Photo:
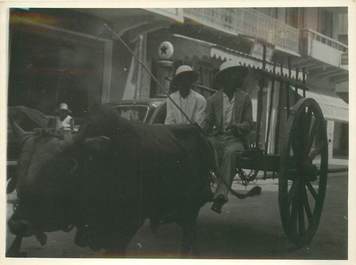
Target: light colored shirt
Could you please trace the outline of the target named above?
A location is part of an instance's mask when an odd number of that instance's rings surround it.
[[[170,95],[171,99],[180,107],[189,118],[193,122],[197,122],[200,126],[204,119],[204,113],[207,103],[205,98],[201,95],[195,91],[191,90],[187,97],[183,99],[178,90]],[[165,124],[189,124],[190,122],[186,119],[184,115],[172,102],[168,97],[167,99],[167,113],[166,117]]]
[[[224,131],[230,125],[232,117],[234,102],[235,104],[235,93],[230,101],[229,97],[224,93],[222,93],[223,95],[223,125]]]
[[[63,129],[65,131],[71,131],[73,126],[73,118],[69,115],[67,115],[67,116],[62,122],[58,116],[57,119],[57,129]]]

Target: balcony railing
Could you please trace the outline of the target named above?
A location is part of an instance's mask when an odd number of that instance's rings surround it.
[[[343,52],[347,52],[348,48],[349,47],[345,44],[327,36],[313,30],[309,29],[304,29],[303,32],[304,32],[304,36],[308,34],[308,38],[310,38],[320,42],[328,46]]]
[[[347,66],[348,64],[348,52],[346,52],[342,54],[341,57],[341,65],[343,66]]]
[[[255,38],[280,47],[280,48],[291,51],[295,53],[299,53],[299,30],[279,21],[256,10],[247,8],[200,8],[202,9],[194,8],[192,9],[188,8],[183,10],[183,14],[184,16],[202,24],[231,34],[237,35],[241,34],[250,37]]]
[[[303,40],[301,50],[303,54],[311,57],[334,66],[341,67],[347,67],[348,61],[348,46],[338,41],[320,33],[309,29],[304,29],[302,32],[302,38]]]
[[[169,18],[177,21],[182,22],[184,21],[183,17],[182,10],[181,8],[147,8],[146,10],[162,15]]]

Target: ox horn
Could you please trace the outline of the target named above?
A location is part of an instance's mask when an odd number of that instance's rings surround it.
[[[33,135],[33,132],[27,132],[20,127],[14,119],[12,116],[9,120],[16,138],[19,140],[20,145],[22,145],[27,138],[32,135]]]
[[[16,135],[20,136],[24,136],[25,135],[25,131],[20,127],[14,119],[15,118],[10,118],[10,122],[14,131]]]
[[[9,118],[10,123],[14,132],[15,136],[22,142],[22,141],[25,137],[26,136],[26,132],[20,127],[14,119],[14,118],[10,117],[12,118]]]

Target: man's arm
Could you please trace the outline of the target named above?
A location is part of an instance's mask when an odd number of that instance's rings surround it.
[[[242,118],[240,123],[236,123],[231,126],[232,131],[234,135],[238,136],[242,136],[248,134],[252,128],[253,121],[252,116],[252,103],[251,99],[248,94],[245,96],[244,105],[242,111]]]
[[[205,108],[206,110],[207,103],[206,99],[202,96],[201,96],[197,98],[197,106],[195,116],[195,122],[198,123],[199,126],[202,126],[203,123],[205,118]]]
[[[74,129],[74,119],[72,116],[70,120],[70,126],[72,132]]]
[[[213,96],[212,96],[208,98],[206,106],[204,113],[204,118],[202,122],[201,126],[205,132],[209,133],[212,130],[214,122],[214,118],[213,101]]]
[[[244,133],[249,133],[252,128],[253,121],[252,116],[252,103],[251,99],[248,94],[246,97],[246,98],[242,115],[243,115],[242,120],[241,126],[240,126]]]
[[[174,117],[174,109],[173,109],[174,107],[169,98],[167,98],[166,103],[167,112],[165,122],[166,125],[172,124],[176,124],[176,121]]]

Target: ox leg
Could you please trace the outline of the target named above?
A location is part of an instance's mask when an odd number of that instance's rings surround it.
[[[143,222],[139,222],[141,223],[130,225],[122,225],[121,227],[122,231],[121,231],[114,236],[112,247],[107,250],[106,253],[107,256],[116,257],[125,257],[126,255],[127,246],[128,246],[131,240],[134,236],[140,227],[142,226]]]
[[[125,257],[126,255],[126,249],[130,239],[125,236],[127,235],[123,235],[119,234],[121,235],[116,235],[117,239],[112,241],[112,244],[110,244],[111,246],[107,248],[105,252],[105,256],[110,257]]]
[[[105,255],[108,257],[125,257],[126,255],[126,249],[127,245],[125,244],[117,244],[116,246],[107,250],[106,249]]]
[[[196,213],[190,218],[188,218],[179,223],[182,229],[181,253],[182,256],[187,257],[195,255],[198,255],[198,251],[196,245],[197,224],[197,219],[198,213]]]
[[[6,257],[26,257],[26,253],[25,252],[21,252],[20,250],[23,237],[21,236],[16,236],[16,237],[13,242],[9,248],[6,253]]]

